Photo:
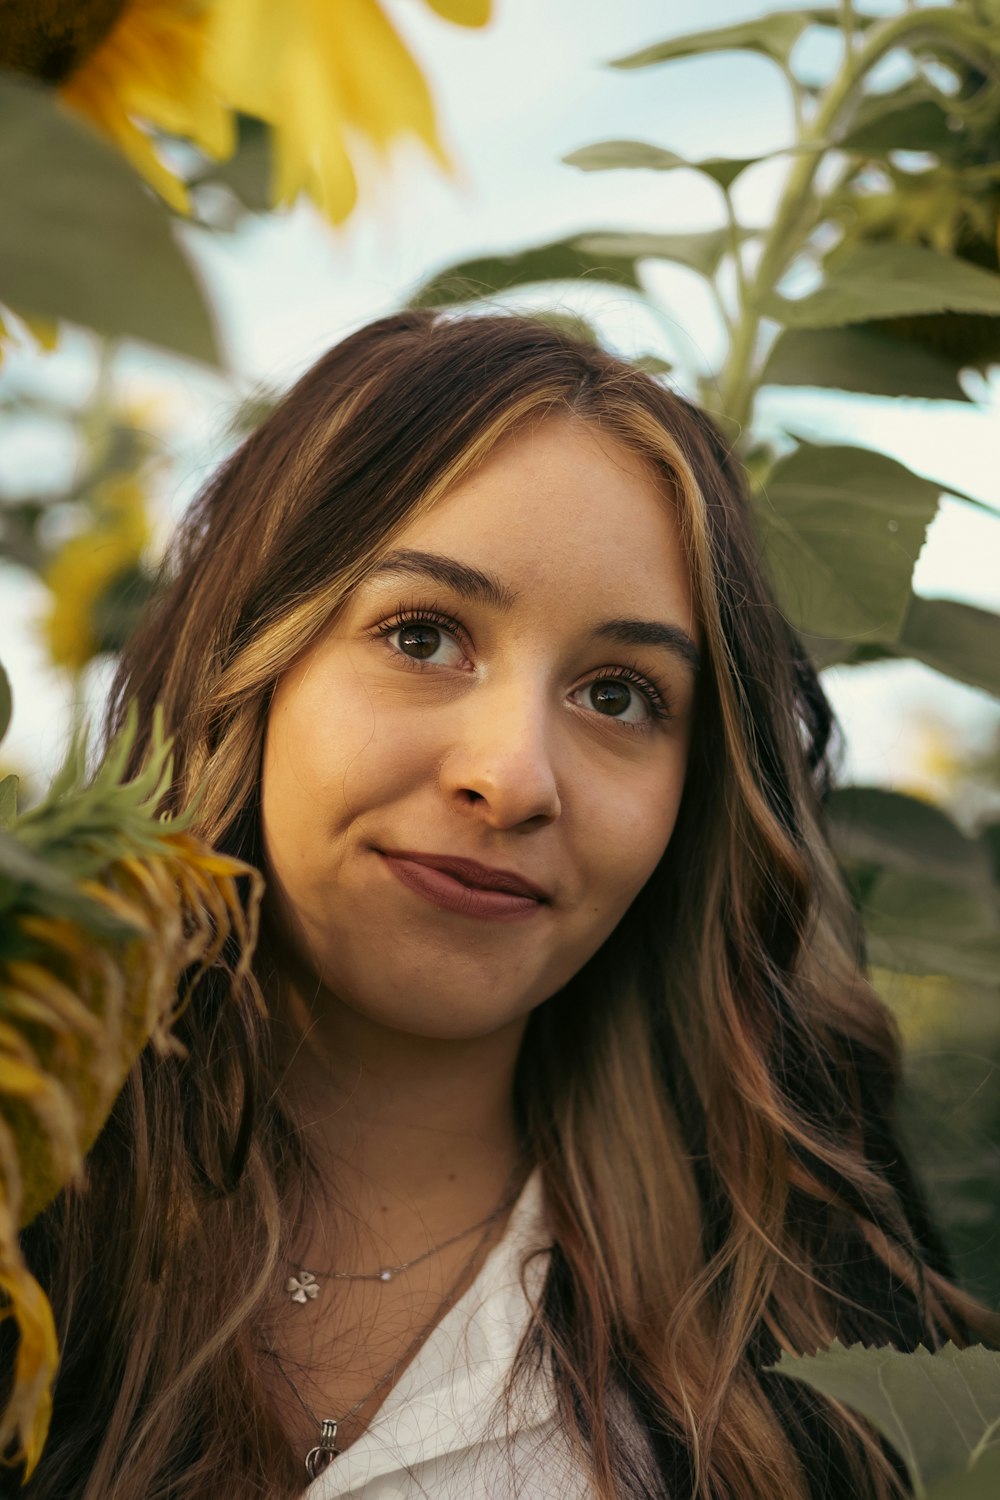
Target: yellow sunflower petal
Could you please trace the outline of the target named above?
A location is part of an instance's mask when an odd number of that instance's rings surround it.
[[[290,204],[300,192],[307,192],[334,222],[342,222],[355,206],[358,191],[351,134],[369,139],[380,152],[405,133],[418,135],[443,164],[446,160],[438,137],[430,92],[418,66],[376,0],[287,0],[278,13],[268,0],[216,0],[212,16],[211,63],[220,92],[239,109],[268,121],[273,127],[275,164],[274,195],[277,202]]]
[[[25,1462],[25,1479],[30,1478],[41,1454],[51,1420],[51,1389],[58,1358],[56,1331],[50,1304],[25,1264],[18,1245],[16,1219],[7,1202],[0,1196],[0,1289],[6,1304],[0,1317],[14,1316],[18,1327],[18,1342],[12,1394],[0,1416],[0,1449],[9,1463]],[[0,1195],[3,1180],[9,1181],[8,1160],[14,1153],[10,1147],[0,1159]],[[0,1131],[9,1143],[9,1132],[0,1124]]]
[[[60,89],[60,94],[69,106],[89,119],[96,128],[111,141],[174,210],[186,216],[190,211],[190,201],[185,187],[159,157],[148,134],[130,117],[118,96],[110,91],[104,78],[84,68]]]
[[[165,131],[186,137],[211,156],[226,157],[234,150],[235,134],[231,110],[217,92],[207,60],[211,41],[209,12],[200,4],[179,4],[177,0],[130,0],[105,38],[59,90],[68,104],[91,120],[130,159],[135,167],[177,211],[187,213],[190,201],[182,183],[158,155],[140,120]]]
[[[335,11],[321,0],[310,0],[312,32],[338,86],[349,122],[383,149],[397,136],[415,132],[439,157],[443,154],[438,140],[430,91],[414,59],[375,0],[342,0]]]
[[[331,88],[314,56],[310,55],[298,75],[298,85],[282,110],[279,122],[274,128],[275,198],[278,203],[292,204],[300,192],[306,192],[332,221],[339,224],[346,219],[356,204],[358,193],[356,176],[344,139],[344,117],[338,93]]]
[[[490,18],[491,10],[490,0],[425,0],[429,7],[443,18],[456,24],[469,27],[480,27],[486,24]]]

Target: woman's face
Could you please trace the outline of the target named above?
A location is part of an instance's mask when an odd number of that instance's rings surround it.
[[[517,1020],[564,985],[610,934],[659,861],[674,828],[685,774],[696,664],[692,593],[673,507],[641,460],[595,429],[565,417],[509,438],[480,469],[399,535],[326,633],[278,683],[271,708],[263,760],[262,815],[272,912],[307,972],[358,1016],[412,1035],[454,1039],[484,1036]]]

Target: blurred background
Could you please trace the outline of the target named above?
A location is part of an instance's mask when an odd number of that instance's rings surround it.
[[[987,622],[1000,607],[999,282],[997,264],[967,251],[973,229],[996,250],[998,151],[982,148],[982,119],[957,107],[989,93],[994,146],[1000,136],[997,78],[971,81],[945,57],[888,48],[864,82],[869,94],[906,97],[903,132],[866,145],[857,177],[846,177],[843,151],[830,150],[816,180],[833,196],[847,181],[851,218],[834,206],[780,289],[805,297],[834,273],[823,258],[846,223],[979,269],[967,297],[892,308],[929,330],[935,308],[965,309],[986,342],[940,355],[927,340],[885,345],[900,379],[852,376],[813,379],[800,357],[794,375],[759,383],[751,409],[731,410],[726,362],[739,326],[742,266],[715,253],[710,279],[696,263],[709,237],[749,234],[745,275],[758,264],[750,230],[772,224],[820,93],[875,20],[906,12],[892,0],[825,12],[787,5],[798,25],[647,65],[607,66],[698,28],[736,27],[763,14],[750,0],[657,0],[344,3],[321,40],[337,54],[355,196],[339,161],[295,160],[296,134],[337,130],[302,54],[252,32],[261,4],[219,4],[215,47],[230,48],[236,153],[226,157],[225,119],[182,83],[186,55],[167,0],[132,0],[118,11],[135,28],[90,78],[86,46],[49,74],[0,42],[0,62],[15,70],[0,107],[0,191],[25,207],[0,230],[0,310],[6,330],[0,378],[0,654],[12,682],[14,709],[0,770],[21,775],[23,802],[40,793],[63,756],[74,723],[99,714],[117,647],[144,597],[173,524],[218,461],[299,373],[352,329],[421,295],[556,311],[718,408],[775,506],[795,476],[779,463],[822,444],[873,450],[904,467],[865,471],[875,506],[898,485],[907,563],[896,633],[803,615],[845,733],[840,780],[863,791],[837,805],[843,858],[870,920],[877,982],[900,1019],[907,1045],[906,1124],[967,1284],[1000,1305],[1000,1020],[995,872],[1000,855],[1000,706],[994,697],[999,639]],[[140,193],[163,217],[131,235],[127,183],[62,140],[22,81],[32,72],[111,136]],[[902,617],[912,595],[962,606],[948,650],[907,645]],[[957,102],[946,126],[975,156],[956,165],[925,106],[928,89]],[[856,511],[810,534],[810,566],[818,570]],[[281,14],[308,42],[322,6],[296,0]],[[54,227],[44,250],[10,247],[29,216]],[[857,207],[891,200],[907,207],[888,229]],[[699,244],[651,251],[645,236],[689,236]],[[986,1],[954,7],[975,27],[993,14]],[[602,159],[563,160],[600,141],[619,145]],[[865,306],[840,324],[872,322],[880,283]],[[42,190],[49,151],[67,166]],[[13,148],[12,121],[38,149]],[[855,605],[874,584],[858,571]],[[57,218],[76,203],[75,233]],[[667,150],[702,168],[665,163]],[[742,170],[703,168],[739,158]],[[444,274],[458,265],[460,293]]]

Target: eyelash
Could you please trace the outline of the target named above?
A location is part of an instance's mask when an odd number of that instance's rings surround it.
[[[392,615],[375,627],[369,634],[376,639],[386,639],[399,629],[418,624],[432,625],[448,633],[467,646],[471,644],[466,629],[457,619],[434,606],[419,607],[399,605]],[[673,718],[670,702],[666,694],[634,665],[623,663],[611,668],[602,669],[591,677],[591,683],[599,681],[623,681],[634,687],[644,698],[652,721],[663,723]],[[649,727],[649,723],[633,724],[606,716],[624,730],[642,733]],[[394,653],[413,670],[425,670],[425,664],[400,652]]]

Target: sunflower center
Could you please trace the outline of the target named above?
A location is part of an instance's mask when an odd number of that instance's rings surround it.
[[[0,39],[0,67],[26,74],[50,84],[59,84],[69,77],[106,37],[127,4],[127,0],[15,0],[4,5]]]

